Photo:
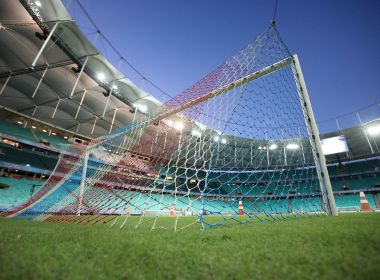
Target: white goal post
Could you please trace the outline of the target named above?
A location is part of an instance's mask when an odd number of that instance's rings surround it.
[[[324,154],[323,153],[318,130],[311,104],[306,85],[301,68],[297,54],[293,55],[294,69],[300,96],[303,101],[301,105],[303,110],[304,110],[305,122],[309,132],[310,141],[313,148],[312,150],[314,155],[317,172],[319,179],[323,202],[328,208],[326,212],[334,216],[338,215],[329,175]]]

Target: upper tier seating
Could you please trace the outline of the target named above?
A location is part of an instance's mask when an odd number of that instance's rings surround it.
[[[0,131],[1,133],[24,139],[32,142],[39,143],[49,143],[53,146],[59,148],[61,144],[66,144],[70,143],[66,140],[52,135],[49,135],[46,133],[35,131],[29,128],[25,128],[19,125],[5,121],[6,120],[0,120]]]
[[[350,179],[335,180],[331,180],[333,191],[351,190],[364,189],[369,189],[375,186],[380,184],[380,175],[376,176],[363,176],[362,178]]]
[[[342,165],[336,165],[330,166],[328,167],[329,173],[330,176],[334,176],[348,174],[354,174],[373,171],[377,168],[380,168],[380,159],[371,159],[373,160],[360,161],[346,164]]]
[[[26,149],[19,149],[6,145],[0,145],[0,161],[2,161],[20,165],[25,166],[29,166],[46,170],[53,170],[57,162],[58,158],[52,155],[45,155]]]

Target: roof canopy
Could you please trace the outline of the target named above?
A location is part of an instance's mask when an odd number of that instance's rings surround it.
[[[25,0],[21,1],[5,0],[0,2],[0,88],[1,92],[0,105],[22,114],[79,134],[92,138],[107,134],[123,126],[133,119],[133,106],[137,104],[144,104],[149,112],[160,106],[160,102],[151,95],[138,87],[129,79],[114,67],[95,47],[81,31],[73,20],[60,0],[48,1],[39,1],[40,5],[36,6],[35,1]],[[37,56],[46,41],[46,45],[39,57]],[[50,33],[52,38],[47,39]]]

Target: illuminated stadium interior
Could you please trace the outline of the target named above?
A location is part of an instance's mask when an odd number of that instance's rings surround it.
[[[60,1],[37,3],[31,0],[13,1],[8,0],[0,2],[0,51],[1,55],[0,82],[0,122],[1,142],[0,146],[1,186],[0,207],[4,215],[59,222],[73,222],[73,216],[86,218],[86,223],[115,222],[119,217],[132,215],[145,216],[201,216],[202,226],[213,226],[243,214],[250,220],[264,216],[273,219],[289,214],[295,216],[332,213],[327,192],[321,191],[321,182],[316,141],[307,119],[312,118],[302,98],[302,87],[294,58],[282,41],[274,24],[238,54],[180,94],[170,99],[161,92],[150,93],[135,85],[120,69],[118,63],[111,63],[94,45],[78,26]],[[356,124],[344,127],[338,124],[333,130],[321,131],[322,146],[338,211],[360,211],[359,192],[365,192],[372,208],[379,208],[380,172],[380,107],[376,104],[367,110],[376,113],[368,119],[359,118],[362,112],[350,115]],[[221,216],[218,223],[208,223],[207,216]],[[238,209],[239,200],[244,206],[244,213]]]

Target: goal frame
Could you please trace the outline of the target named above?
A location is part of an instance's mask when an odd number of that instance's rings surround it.
[[[191,107],[222,94],[232,89],[243,85],[282,69],[291,65],[294,79],[297,89],[305,123],[308,133],[309,140],[311,145],[316,171],[319,181],[324,211],[329,215],[335,216],[338,214],[333,193],[325,158],[322,149],[318,130],[306,85],[297,54],[294,54],[284,59],[246,76],[215,90],[211,91],[176,108],[168,110],[151,117],[149,121],[142,123],[136,127],[146,126],[153,122],[159,121],[174,114],[179,113]],[[86,182],[86,176],[88,157],[92,149],[101,143],[97,141],[93,145],[89,145],[84,153],[83,160],[83,166],[82,175],[79,192],[80,192],[76,214],[80,216],[83,196],[83,189]],[[16,212],[13,216],[25,211],[42,199]]]
[[[330,180],[329,173],[327,168],[326,161],[322,148],[318,128],[315,119],[310,99],[304,78],[303,74],[297,54],[293,54],[293,70],[296,81],[301,102],[301,106],[304,114],[304,118],[307,129],[309,133],[309,137],[312,148],[313,155],[316,166],[317,175],[319,179],[320,188],[322,196],[323,201],[323,205],[327,205],[327,209],[324,209],[328,214],[333,216],[337,216],[338,214]]]

